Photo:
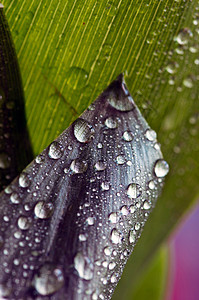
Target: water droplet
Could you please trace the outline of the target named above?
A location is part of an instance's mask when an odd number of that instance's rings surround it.
[[[111,106],[120,111],[129,111],[135,108],[134,103],[134,102],[131,96],[130,95],[126,96],[128,95],[125,96],[121,94],[117,94],[112,91],[111,91],[108,97],[108,102],[109,102]]]
[[[93,277],[93,273],[94,269],[93,265],[88,257],[84,256],[80,253],[77,253],[74,259],[74,266],[77,271],[80,278],[87,280],[91,280]]]
[[[85,120],[84,120],[80,118],[74,122],[74,134],[77,140],[82,143],[86,143],[90,141],[94,136],[94,132],[95,132],[91,124]]]
[[[136,231],[140,229],[140,224],[141,223],[137,222],[135,224],[135,229]]]
[[[62,150],[61,146],[58,142],[54,141],[56,142],[52,142],[52,144],[50,145],[48,154],[50,158],[55,159],[59,159],[62,155]]]
[[[189,37],[191,37],[193,35],[191,31],[189,30],[191,29],[185,28],[181,30],[175,39],[176,40],[178,44],[183,45],[187,44],[189,39]]]
[[[74,173],[79,174],[86,172],[86,171],[88,167],[87,162],[83,160],[78,159],[74,159],[76,160],[73,160],[70,166],[71,169]]]
[[[108,246],[104,248],[104,252],[106,256],[110,256],[111,255],[111,251],[109,247]]]
[[[129,185],[127,189],[127,194],[129,198],[134,199],[138,198],[141,195],[142,191],[140,185],[133,183],[129,184]]]
[[[194,63],[197,65],[199,65],[199,59],[195,59]]]
[[[17,230],[19,231],[16,231],[14,234],[14,236],[16,239],[20,239],[22,234],[21,231]]]
[[[109,270],[113,270],[115,268],[116,264],[115,262],[110,262],[108,266]]]
[[[5,191],[6,194],[11,194],[12,192],[13,191],[11,186],[7,186],[4,191]]]
[[[38,273],[34,276],[33,283],[33,284],[35,288],[39,294],[45,296],[50,295],[61,289],[64,283],[64,278],[63,273],[60,268],[54,266],[49,264],[46,264],[40,268]]]
[[[148,185],[151,190],[155,189],[155,184],[153,180],[152,180],[150,181],[149,181]]]
[[[14,193],[11,194],[10,199],[13,204],[18,204],[22,201],[21,200],[18,194],[14,192]]]
[[[40,219],[46,219],[52,216],[54,209],[53,204],[48,202],[40,201],[35,205],[34,212],[36,217]]]
[[[128,131],[125,131],[123,134],[123,139],[128,142],[132,141],[133,140],[133,136],[132,132]]]
[[[94,223],[94,218],[92,217],[88,217],[86,221],[88,225],[93,225]]]
[[[146,211],[147,210],[151,208],[151,206],[149,202],[147,201],[145,201],[143,207]]]
[[[157,136],[156,132],[155,131],[151,129],[147,129],[145,133],[146,138],[150,141],[152,141],[156,140]]]
[[[122,155],[118,155],[116,159],[117,164],[121,165],[125,163],[125,157]]]
[[[98,300],[98,295],[95,291],[92,295],[92,300]]]
[[[192,53],[197,53],[199,48],[199,46],[197,45],[192,45],[191,47],[190,45],[189,51]]]
[[[123,205],[120,209],[120,211],[123,216],[127,216],[129,213],[128,207],[124,205],[124,207]]]
[[[110,117],[105,120],[105,125],[110,129],[114,129],[118,127],[118,123],[116,118],[112,117]]]
[[[86,86],[87,81],[88,77],[88,73],[83,69],[78,67],[71,67],[67,73],[66,75],[67,81],[67,83],[71,88],[76,89],[81,89]]]
[[[115,228],[111,231],[111,239],[112,243],[117,244],[121,243],[122,237],[121,233]]]
[[[11,289],[10,289],[4,284],[0,284],[0,299],[2,299],[2,300],[7,298],[10,294],[11,293]]]
[[[156,161],[155,164],[154,168],[154,172],[157,177],[164,177],[168,174],[169,170],[169,166],[167,162],[165,160],[161,159],[160,159]]]
[[[26,174],[25,173],[21,173],[23,174],[20,174],[19,179],[19,185],[24,188],[28,187],[30,183],[30,181]]]
[[[86,241],[87,238],[86,237],[84,234],[79,234],[79,240],[82,241]]]
[[[98,161],[95,165],[96,170],[98,171],[102,171],[106,169],[106,163],[102,161]]]
[[[172,62],[168,64],[166,68],[166,71],[171,74],[177,73],[176,72],[178,67],[179,67],[178,63],[174,62]]]
[[[112,223],[117,223],[119,219],[118,216],[117,212],[112,212],[114,213],[109,214],[109,221]]]
[[[102,149],[103,147],[102,143],[98,143],[97,146],[98,149]]]
[[[103,267],[106,268],[108,267],[108,262],[107,261],[103,261],[102,264]]]
[[[112,275],[111,277],[111,281],[110,279],[111,283],[116,283],[117,281],[117,279],[115,275]]]
[[[107,182],[102,182],[101,185],[102,190],[104,191],[108,191],[110,187],[109,188],[109,183]]]
[[[35,162],[38,164],[42,164],[44,162],[45,158],[41,153],[40,155],[39,155],[35,158]]]
[[[106,43],[102,45],[101,55],[100,55],[102,60],[110,60],[111,54],[111,46],[110,44],[106,44]]]
[[[131,215],[132,214],[136,211],[136,207],[133,205],[132,204],[129,208],[130,210]]]
[[[18,218],[18,226],[21,230],[25,230],[29,229],[31,224],[30,220],[26,217],[24,216],[22,216]]]
[[[0,153],[0,168],[3,169],[9,168],[10,164],[10,157],[5,153]]]
[[[129,242],[130,244],[135,243],[136,237],[133,231],[131,229],[129,232]]]
[[[20,260],[18,259],[14,259],[13,261],[14,265],[18,266],[20,264]]]
[[[183,85],[188,88],[192,88],[193,86],[193,81],[191,77],[188,77],[183,80]]]

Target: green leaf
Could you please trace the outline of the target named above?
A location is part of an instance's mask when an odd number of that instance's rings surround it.
[[[24,106],[24,98],[23,91],[17,58],[6,20],[3,11],[3,9],[0,5],[0,191],[12,181],[26,166],[33,158],[31,147],[27,131]]]
[[[166,182],[164,192],[146,226],[142,236],[126,269],[124,278],[115,293],[114,299],[124,299],[128,293],[128,287],[132,285],[134,280],[145,267],[151,256],[169,232],[195,200],[199,192],[198,185],[198,153],[199,148],[198,135],[198,35],[199,31],[198,18],[198,4],[196,0],[180,1],[131,0],[103,1],[90,0],[84,1],[59,1],[21,0],[15,1],[8,0],[3,2],[17,51],[25,91],[27,119],[31,138],[36,155],[46,146],[84,110],[108,84],[122,72],[126,73],[126,80],[131,93],[152,128],[157,131],[164,155],[169,163],[171,170]]]
[[[147,299],[160,300],[164,299],[164,294],[166,286],[166,281],[168,273],[168,258],[169,252],[168,254],[168,249],[166,246],[162,246],[159,250],[155,255],[149,265],[148,268],[145,269],[136,282],[132,293],[131,294],[131,289],[129,287],[129,295],[127,299],[128,300],[136,299],[137,300],[145,300]]]

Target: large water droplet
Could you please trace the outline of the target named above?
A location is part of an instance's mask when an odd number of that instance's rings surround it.
[[[112,243],[117,244],[121,243],[122,239],[122,236],[120,232],[115,228],[111,231],[111,239]]]
[[[125,163],[125,157],[122,155],[118,155],[116,158],[116,160],[117,164],[121,165]]]
[[[111,106],[120,111],[129,111],[135,108],[134,103],[134,102],[131,96],[130,95],[126,96],[121,95],[117,95],[113,92],[110,92],[110,95],[108,97],[108,102],[109,102]]]
[[[22,201],[21,200],[19,196],[16,192],[15,192],[11,194],[10,199],[13,204],[18,204]]]
[[[112,117],[108,117],[105,121],[105,125],[110,129],[114,129],[118,127],[118,123],[116,118]]]
[[[86,83],[88,78],[88,74],[84,69],[77,67],[71,67],[67,73],[66,76],[67,80],[67,84],[72,88],[75,89],[81,89],[86,86]]]
[[[71,170],[75,173],[78,174],[86,172],[86,171],[88,167],[87,162],[83,160],[78,159],[74,159],[76,160],[73,160],[70,166]]]
[[[121,215],[126,216],[129,214],[129,210],[128,207],[124,205],[124,207],[123,205],[120,209]]]
[[[148,185],[151,190],[155,189],[155,184],[153,180],[152,180],[150,181],[149,181]]]
[[[18,218],[18,226],[21,230],[25,230],[29,229],[31,224],[30,220],[26,217],[24,216],[22,216]]]
[[[87,280],[91,280],[93,277],[93,273],[94,269],[93,265],[88,257],[84,256],[80,253],[77,253],[74,259],[74,266],[77,271],[80,278]]]
[[[133,136],[132,132],[128,131],[125,131],[123,134],[123,139],[128,142],[132,141],[133,140]]]
[[[82,143],[86,143],[90,141],[94,136],[94,132],[95,132],[91,124],[84,120],[80,118],[74,122],[74,134],[77,140]]]
[[[46,219],[52,216],[54,209],[53,204],[48,202],[40,201],[35,205],[34,212],[36,217],[40,219]]]
[[[104,248],[104,252],[106,256],[110,256],[111,255],[111,251],[109,247],[108,246]]]
[[[147,129],[145,133],[146,138],[150,141],[152,141],[156,140],[157,136],[156,132],[155,131],[151,129]]]
[[[95,165],[96,170],[98,171],[102,171],[106,169],[106,163],[102,161],[98,161]]]
[[[109,270],[113,270],[115,268],[116,264],[115,262],[110,262],[108,266]]]
[[[10,157],[5,153],[0,153],[0,167],[1,169],[5,169],[9,167],[10,165]]]
[[[127,189],[127,194],[129,198],[134,199],[138,198],[141,195],[142,191],[140,185],[139,185],[135,183],[131,183],[131,185],[130,183]]]
[[[50,158],[55,159],[59,159],[62,155],[62,150],[61,146],[58,142],[54,141],[56,142],[52,142],[52,144],[50,145],[48,154]]]
[[[161,159],[160,159],[156,161],[155,164],[154,168],[154,172],[157,177],[164,177],[168,174],[169,170],[169,166],[167,162],[165,160]]]
[[[112,223],[117,223],[119,219],[118,217],[118,213],[116,212],[112,212],[114,213],[109,214],[109,221]]]
[[[145,201],[143,205],[143,208],[146,210],[150,209],[151,207],[150,203],[147,201]]]
[[[20,174],[19,179],[19,185],[24,188],[28,187],[30,183],[30,181],[25,173],[21,173],[23,174]]]
[[[175,39],[176,39],[176,40],[180,45],[184,45],[188,43],[189,37],[193,36],[192,35],[192,32],[189,30],[191,29],[185,28],[181,30]]]
[[[64,282],[64,277],[62,272],[60,268],[54,266],[49,264],[46,264],[40,268],[39,271],[35,276],[33,282],[33,284],[35,288],[40,295],[46,296],[54,293],[59,290],[63,286]]]

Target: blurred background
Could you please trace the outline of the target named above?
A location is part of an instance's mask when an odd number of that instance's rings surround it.
[[[168,293],[165,300],[199,300],[199,236],[198,232],[199,224],[199,205],[198,203],[194,210],[193,210],[187,215],[185,217],[180,224],[176,229],[169,240],[169,246],[170,250],[169,259],[168,284]]]

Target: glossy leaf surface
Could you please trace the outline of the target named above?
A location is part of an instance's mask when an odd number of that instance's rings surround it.
[[[120,75],[87,110],[25,169],[21,175],[9,186],[1,194],[0,208],[2,245],[0,259],[0,263],[3,267],[0,273],[1,290],[2,296],[13,298],[29,297],[36,298],[40,295],[54,299],[83,299],[91,297],[103,297],[110,299],[128,258],[140,236],[143,227],[160,193],[164,178],[169,170],[167,163],[163,160],[159,145],[156,139],[156,134],[148,125],[140,113],[128,91],[122,77]]]
[[[66,2],[55,0],[50,2],[35,0],[31,1],[23,0],[13,1],[9,0],[3,2],[18,54],[25,90],[28,122],[35,153],[37,154],[53,140],[76,116],[76,110],[79,115],[117,75],[125,71],[126,80],[131,93],[151,126],[157,132],[165,156],[170,165],[171,169],[164,192],[154,211],[136,248],[130,265],[126,272],[125,281],[121,285],[121,289],[116,292],[114,297],[125,299],[130,288],[133,288],[134,278],[137,277],[164,238],[197,197],[198,191],[198,54],[198,1],[103,1],[70,1]]]

